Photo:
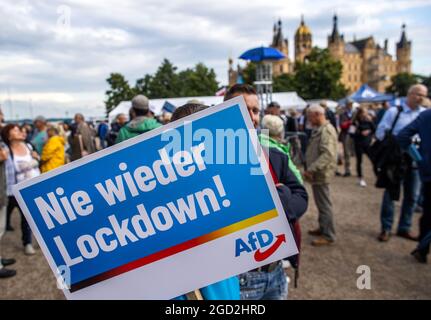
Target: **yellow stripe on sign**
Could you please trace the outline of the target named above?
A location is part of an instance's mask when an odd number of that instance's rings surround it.
[[[277,209],[273,209],[268,211],[247,219],[233,224],[229,226],[220,229],[200,237],[196,240],[202,244],[207,242],[241,230],[251,226],[265,221],[278,216]]]

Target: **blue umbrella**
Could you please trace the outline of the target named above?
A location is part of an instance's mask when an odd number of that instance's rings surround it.
[[[256,62],[259,62],[265,60],[279,60],[285,58],[285,55],[278,50],[274,48],[270,47],[262,47],[264,46],[248,50],[242,54],[239,58],[244,60],[248,60]]]

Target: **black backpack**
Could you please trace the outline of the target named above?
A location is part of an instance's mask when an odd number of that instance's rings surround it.
[[[383,188],[389,191],[393,200],[399,200],[399,190],[397,190],[400,182],[405,170],[405,159],[404,154],[399,145],[395,137],[392,133],[402,111],[402,107],[398,106],[398,112],[392,124],[391,129],[386,132],[383,140],[377,140],[369,147],[369,155],[373,165],[373,169],[377,179],[375,186],[378,188]]]

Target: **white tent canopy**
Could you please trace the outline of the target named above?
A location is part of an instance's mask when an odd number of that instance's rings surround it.
[[[211,106],[219,104],[223,102],[223,96],[201,96],[199,97],[190,97],[170,98],[154,99],[150,99],[150,107],[153,112],[157,115],[162,114],[162,109],[166,101],[176,107],[182,106],[191,100],[197,100],[205,105]],[[301,110],[305,108],[306,102],[302,98],[298,96],[296,92],[282,92],[280,93],[273,93],[272,100],[278,102],[283,109],[296,108],[297,110]],[[131,105],[131,101],[123,101],[109,113],[109,122],[111,123],[115,118],[118,114],[123,113],[128,116]]]
[[[303,110],[306,107],[307,103],[295,92],[280,92],[278,93],[273,93],[272,96],[272,100],[280,104],[281,108],[285,110],[292,108],[297,109],[295,110],[299,111]]]

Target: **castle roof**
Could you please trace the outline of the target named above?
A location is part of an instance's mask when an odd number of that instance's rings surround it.
[[[273,40],[271,46],[272,47],[281,47],[288,42],[286,41],[288,40],[284,39],[282,31],[282,23],[280,19],[278,22],[278,27],[275,23],[274,26],[274,31]]]
[[[407,40],[406,31],[405,33],[406,26],[404,23],[402,26],[402,32],[400,41],[397,43],[397,47],[398,49],[405,48],[411,44],[411,42]]]
[[[368,42],[373,39],[371,36],[366,38],[358,40],[357,40],[350,42],[353,46],[357,48],[357,50],[362,51],[364,51],[363,50]]]
[[[301,18],[301,22],[300,25],[296,31],[296,35],[311,35],[311,31],[307,25],[305,25],[304,18],[302,14]]]
[[[333,26],[332,35],[331,33],[330,38],[331,42],[335,42],[338,39],[342,38],[342,36],[340,36],[338,29],[338,19],[336,13],[333,18]]]
[[[346,43],[345,45],[345,49],[344,49],[346,53],[359,53],[359,52],[358,48],[351,43]]]

